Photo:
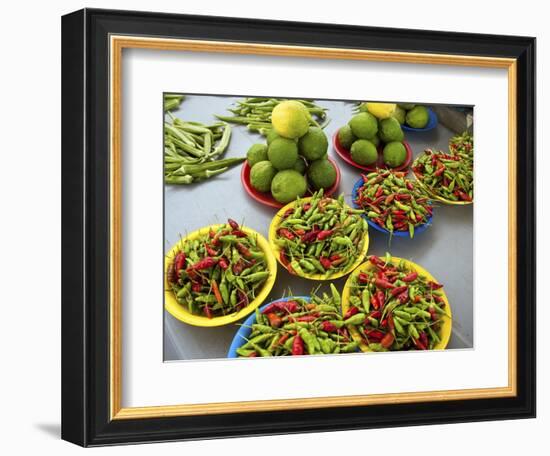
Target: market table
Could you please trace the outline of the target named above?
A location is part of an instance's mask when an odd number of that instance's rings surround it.
[[[384,255],[386,250],[395,256],[408,259],[424,267],[443,285],[453,312],[453,333],[447,349],[473,349],[473,205],[451,206],[437,203],[432,221],[433,225],[413,239],[388,236],[373,229],[369,230],[370,242],[368,254]],[[172,185],[165,186],[165,216],[164,227],[165,253],[185,234],[207,225],[224,222],[230,217],[257,231],[267,238],[269,225],[277,210],[254,201],[245,191],[240,180],[241,166],[236,166],[225,173],[197,184],[176,186]],[[164,361],[225,358],[232,339],[238,328],[235,324],[213,328],[194,327],[179,321],[164,310]],[[338,194],[344,193],[347,203],[351,204],[351,189],[360,176],[360,170],[345,163],[332,148],[332,137],[339,127],[347,123],[353,114],[354,103],[349,102],[316,100],[318,104],[327,108],[331,120],[325,130],[329,138],[329,156],[338,163],[342,175]],[[187,120],[212,123],[216,120],[214,114],[228,115],[227,108],[242,97],[209,96],[190,96],[186,97],[179,110],[172,112],[175,116]],[[426,148],[448,150],[448,140],[455,134],[440,123],[435,129],[425,132],[405,132],[405,140],[411,145],[414,158]],[[267,300],[279,298],[290,288],[295,295],[308,294],[321,283],[321,291],[328,289],[328,282],[310,281],[293,276],[278,265],[277,280]],[[247,131],[246,126],[233,126],[233,134],[225,158],[244,156],[252,144],[266,141],[261,135]],[[342,291],[347,276],[333,282]]]

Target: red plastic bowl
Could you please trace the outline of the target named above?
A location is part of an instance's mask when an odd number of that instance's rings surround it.
[[[375,165],[368,165],[370,166],[361,165],[352,160],[350,151],[341,145],[338,136],[339,129],[333,136],[333,146],[338,155],[347,163],[357,168],[370,172],[375,171],[380,168],[387,169],[391,169],[397,171],[402,171],[408,168],[412,160],[412,150],[408,142],[404,141],[402,142],[406,150],[406,157],[403,164],[394,168],[387,166],[383,161],[383,147],[379,146],[378,149],[378,159]]]
[[[253,188],[250,182],[250,171],[251,167],[249,166],[247,160],[243,164],[241,171],[241,181],[246,191],[252,198],[261,203],[276,208],[282,208],[285,204],[277,202],[272,196],[270,192],[261,192]],[[332,159],[328,158],[335,169],[336,173],[336,179],[334,184],[329,188],[324,190],[324,194],[328,196],[332,195],[337,189],[340,182],[341,176],[339,168],[336,162]],[[306,196],[312,193],[309,189]]]

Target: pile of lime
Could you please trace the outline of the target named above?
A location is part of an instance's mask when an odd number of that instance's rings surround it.
[[[247,160],[250,167],[250,182],[253,188],[261,192],[270,192],[275,200],[281,203],[287,203],[303,196],[309,187],[313,190],[326,189],[334,185],[337,176],[335,166],[327,159],[328,141],[323,129],[315,126],[310,126],[310,114],[303,104],[295,100],[287,100],[277,105],[272,112],[272,128],[267,135],[265,144],[254,144],[247,153]]]
[[[359,105],[359,112],[352,117],[346,126],[341,127],[338,133],[338,138],[341,146],[350,151],[352,160],[361,166],[371,166],[376,164],[378,159],[378,148],[382,146],[384,163],[389,167],[393,168],[401,166],[406,160],[407,152],[403,143],[404,133],[401,126],[402,110],[398,105],[391,103],[380,103],[366,102]]]
[[[398,104],[394,116],[402,125],[404,124],[412,128],[419,129],[423,129],[428,125],[429,121],[429,111],[425,106],[412,104]]]

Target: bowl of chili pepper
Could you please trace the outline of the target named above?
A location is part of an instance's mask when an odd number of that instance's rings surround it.
[[[442,285],[426,270],[413,262],[386,254],[385,257],[370,256],[368,261],[358,267],[347,280],[342,295],[342,310],[344,321],[354,340],[358,342],[361,350],[365,352],[382,351],[426,350],[442,350],[447,347],[452,331],[452,315],[450,306]]]
[[[378,158],[375,164],[371,165],[363,165],[359,164],[352,159],[350,151],[341,144],[338,137],[338,129],[333,136],[333,146],[338,155],[347,163],[359,169],[366,171],[374,171],[378,169],[391,169],[397,171],[404,170],[408,168],[412,160],[413,154],[412,150],[408,142],[402,141],[406,151],[406,157],[404,162],[399,166],[393,168],[386,165],[383,159],[383,146],[381,143],[377,148],[378,154]]]
[[[370,227],[385,234],[389,234],[393,236],[411,238],[423,232],[431,225],[433,216],[433,207],[430,199],[416,188],[414,183],[404,177],[404,173],[398,173],[383,170],[364,175],[355,183],[352,192],[352,203],[355,208],[364,210],[364,216]]]
[[[468,152],[456,151],[448,153],[434,151],[430,149],[427,149],[416,158],[413,164],[412,169],[414,177],[421,187],[435,199],[449,205],[467,205],[473,203],[473,153]]]
[[[368,223],[361,215],[364,211],[351,208],[345,204],[343,195],[335,199],[325,196],[321,190],[310,197],[298,199],[280,209],[272,220],[269,230],[269,242],[277,260],[291,274],[312,280],[326,280],[335,279],[347,275],[361,263],[367,252],[369,244]]]
[[[429,131],[433,129],[437,126],[438,122],[438,118],[434,111],[430,108],[426,108],[428,112],[428,122],[425,127],[421,128],[415,128],[410,126],[405,123],[401,125],[402,129],[406,131],[413,132],[424,132]]]
[[[290,296],[272,301],[255,310],[240,327],[233,339],[227,355],[228,358],[239,358],[308,355],[346,353],[358,351],[358,342],[353,340],[349,331],[345,326],[341,313],[341,300],[339,291],[331,283],[331,294],[324,293],[320,296],[314,293],[310,296]]]
[[[285,205],[275,200],[270,192],[263,192],[259,191],[252,186],[250,180],[250,172],[251,168],[247,161],[245,161],[241,169],[241,181],[245,190],[252,198],[261,203],[276,208],[280,208]],[[328,159],[336,171],[336,178],[334,184],[330,187],[324,190],[326,195],[331,195],[338,189],[341,177],[340,169],[339,168],[334,160],[328,157]],[[307,194],[311,195],[313,192],[309,187]]]
[[[274,285],[277,271],[277,265],[267,240],[257,232],[230,219],[227,224],[220,224],[208,226],[191,233],[174,245],[165,257],[165,308],[173,316],[181,321],[195,326],[212,327],[226,325],[244,318],[262,303],[268,295]]]

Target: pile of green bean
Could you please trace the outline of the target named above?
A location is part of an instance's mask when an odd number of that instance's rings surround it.
[[[228,109],[234,116],[215,116],[220,120],[231,123],[246,125],[248,130],[258,132],[265,136],[272,129],[271,116],[274,107],[288,99],[264,98],[260,98],[247,98],[242,101],[237,102],[236,107]],[[326,113],[327,110],[309,100],[295,100],[302,103],[307,109],[311,115],[310,121],[311,125],[323,128],[327,125],[328,121]]]
[[[164,153],[165,184],[189,184],[209,178],[227,171],[229,167],[243,162],[246,157],[217,160],[225,151],[229,144],[231,136],[231,126],[222,122],[211,125],[207,125],[197,122],[184,121],[173,116],[168,112],[171,122],[164,122]]]
[[[180,94],[164,94],[164,110],[165,112],[177,109],[185,98],[185,96]]]
[[[167,281],[179,303],[185,306],[191,313],[211,318],[236,312],[247,306],[254,299],[270,275],[264,253],[259,247],[254,236],[247,233],[233,220],[229,219],[227,224],[221,225],[205,234],[192,240],[182,240],[178,251],[167,269]]]
[[[275,244],[280,247],[280,260],[290,273],[300,276],[304,276],[308,274],[327,274],[327,278],[338,272],[347,271],[360,256],[365,242],[364,237],[368,230],[367,222],[360,216],[364,211],[352,209],[345,204],[343,194],[337,199],[332,199],[323,195],[323,189],[313,195],[310,200],[304,200],[298,199],[290,209],[283,214],[276,231]]]
[[[324,293],[319,297],[314,293],[307,299],[300,297],[293,297],[269,304],[261,311],[256,310],[256,321],[251,327],[251,333],[244,344],[235,351],[241,357],[293,356],[302,355],[347,353],[357,351],[358,343],[352,340],[343,320],[340,309],[340,296],[335,286],[331,284],[331,295]]]
[[[423,350],[432,349],[440,341],[442,320],[446,313],[442,285],[431,281],[406,265],[403,260],[397,261],[387,253],[385,258],[369,256],[370,267],[360,271],[350,279],[350,306],[347,312],[346,324],[354,327],[358,330],[362,340],[371,351],[406,350]]]

